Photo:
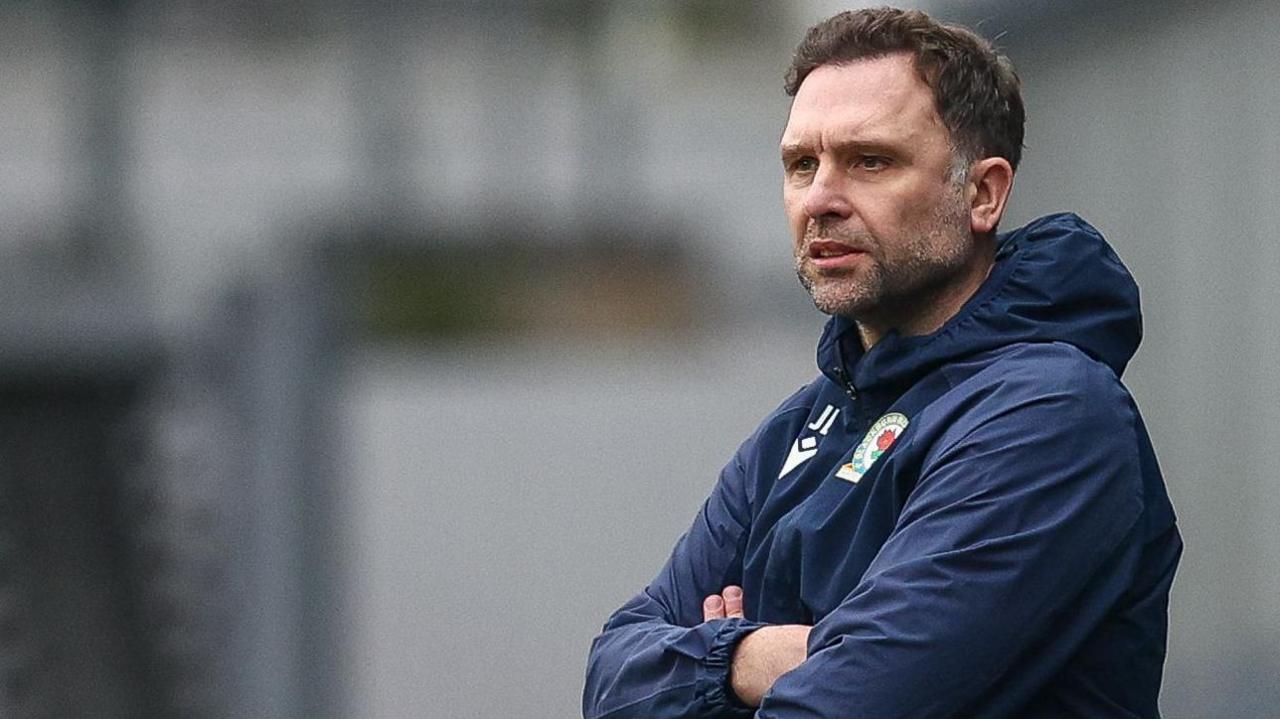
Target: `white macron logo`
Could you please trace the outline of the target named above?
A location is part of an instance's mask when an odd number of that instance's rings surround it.
[[[798,438],[793,442],[786,460],[778,476],[780,479],[805,462],[817,453],[819,438],[814,436],[803,436]],[[817,431],[820,436],[826,436],[840,411],[832,405],[827,405],[818,419],[806,426],[810,430]]]

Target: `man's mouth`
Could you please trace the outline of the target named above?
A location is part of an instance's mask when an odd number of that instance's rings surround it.
[[[808,245],[806,253],[813,266],[821,270],[836,270],[847,269],[857,262],[866,252],[842,243],[826,240],[818,240],[812,242]]]

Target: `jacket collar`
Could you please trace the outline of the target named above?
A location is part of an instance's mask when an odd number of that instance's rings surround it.
[[[839,384],[839,367],[862,393],[907,385],[941,365],[1002,346],[1023,342],[1066,342],[1110,366],[1118,377],[1137,348],[1142,334],[1138,290],[1133,278],[1099,232],[1076,214],[1066,213],[1046,216],[998,237],[995,265],[986,280],[955,316],[930,335],[904,337],[891,330],[868,352],[864,352],[855,322],[840,316],[829,320],[817,347],[819,370]]]

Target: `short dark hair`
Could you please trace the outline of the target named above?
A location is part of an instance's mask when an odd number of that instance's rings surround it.
[[[839,65],[901,52],[913,54],[916,70],[932,90],[936,110],[949,132],[954,150],[969,161],[987,157],[1003,157],[1016,169],[1021,156],[1024,133],[1025,112],[1020,90],[1020,81],[1009,59],[997,52],[989,41],[963,27],[943,24],[920,11],[884,7],[842,12],[811,27],[797,47],[785,79],[785,92],[793,97],[808,74],[821,65]]]

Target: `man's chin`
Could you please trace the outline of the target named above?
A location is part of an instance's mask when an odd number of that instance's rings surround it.
[[[825,314],[855,319],[867,311],[870,304],[865,297],[851,296],[844,294],[831,294],[811,290],[810,294],[816,308]]]
[[[797,274],[801,284],[810,295],[817,309],[825,314],[843,316],[854,318],[874,304],[875,291],[864,281],[860,281],[851,277],[833,277],[820,274],[810,268],[802,267]]]

